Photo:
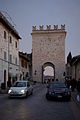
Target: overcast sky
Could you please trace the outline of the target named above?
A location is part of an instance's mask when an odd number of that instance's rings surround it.
[[[58,24],[60,29],[61,24],[65,24],[66,26],[67,35],[66,36],[66,47],[65,49],[66,57],[71,50],[73,56],[78,55],[80,54],[80,0],[0,0],[0,9],[12,23],[13,24],[20,35],[22,39],[23,40],[20,40],[19,50],[25,52],[30,53],[32,48],[32,36],[31,38],[32,26],[35,25],[37,26],[37,29],[39,25],[44,25],[46,28],[46,25],[56,25]],[[6,13],[7,11],[7,15]]]
[[[43,73],[46,77],[46,75],[53,76],[54,76],[54,69],[52,67],[48,66],[46,68],[45,66],[44,73]]]

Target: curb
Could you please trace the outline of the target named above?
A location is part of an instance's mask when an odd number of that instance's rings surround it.
[[[7,90],[0,90],[0,94],[7,94]]]

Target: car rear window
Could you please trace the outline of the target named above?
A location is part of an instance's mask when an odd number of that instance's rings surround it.
[[[65,84],[59,83],[52,83],[54,84],[50,84],[50,88],[66,88]]]

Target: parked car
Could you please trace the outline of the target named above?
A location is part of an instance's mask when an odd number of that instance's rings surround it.
[[[31,94],[33,93],[33,88],[29,81],[25,80],[26,81],[23,80],[19,80],[21,81],[16,81],[13,86],[9,89],[8,93],[8,97],[26,97]]]
[[[56,99],[54,100],[59,99],[70,100],[71,98],[71,91],[66,87],[65,83],[61,82],[52,82],[47,86],[47,90],[46,97],[48,99]]]

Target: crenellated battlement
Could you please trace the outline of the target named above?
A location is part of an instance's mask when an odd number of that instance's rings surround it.
[[[36,26],[32,26],[32,31],[46,31],[44,30],[49,31],[57,31],[62,30],[60,31],[65,31],[65,24],[60,26],[62,27],[60,28],[58,28],[58,25],[54,25],[52,28],[51,25],[46,25],[46,29],[44,29],[44,25],[40,25],[38,30]]]

